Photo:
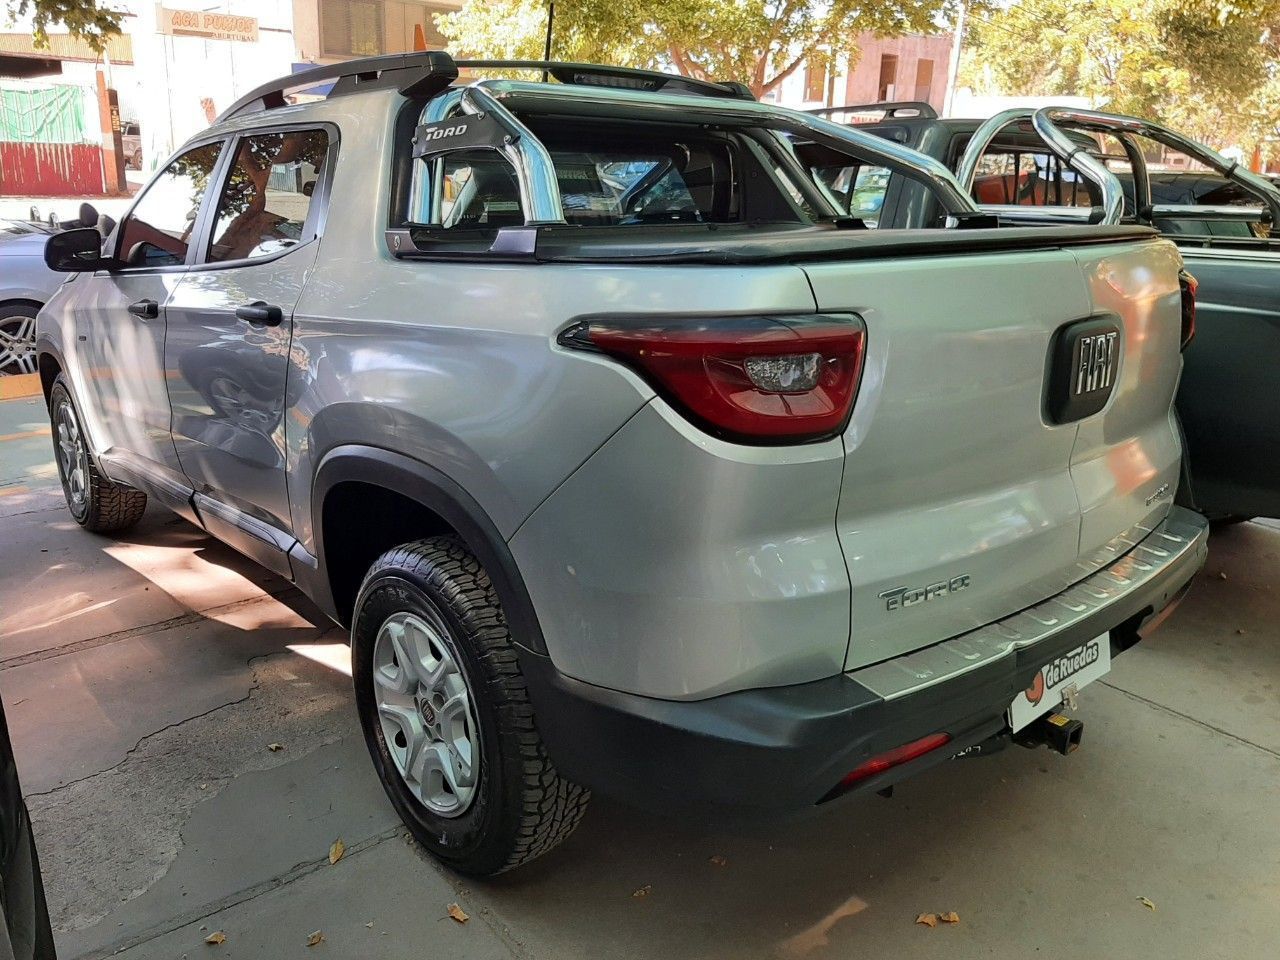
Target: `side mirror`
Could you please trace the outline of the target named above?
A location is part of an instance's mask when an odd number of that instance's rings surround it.
[[[51,270],[59,272],[80,272],[111,268],[118,265],[112,260],[102,256],[103,237],[95,227],[74,229],[51,235],[45,243],[44,254],[45,263]]]

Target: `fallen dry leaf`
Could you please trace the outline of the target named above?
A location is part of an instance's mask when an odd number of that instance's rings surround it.
[[[958,913],[954,911],[949,911],[939,915],[939,919],[943,922],[951,924],[960,923],[960,918]]]
[[[1152,911],[1156,911],[1156,907],[1153,901],[1144,896],[1140,896],[1136,899]]]
[[[922,913],[916,917],[915,923],[925,925],[932,928],[937,926],[938,918],[936,914],[930,913]]]
[[[642,898],[648,896],[652,889],[651,884],[646,884],[634,891],[631,896],[634,898]]]
[[[723,866],[727,865],[727,859],[721,855],[714,855],[708,859],[710,863],[717,866]]]
[[[224,933],[220,931],[217,931],[210,934],[205,938],[204,942],[209,945],[220,945],[226,942],[226,937]]]
[[[465,913],[457,903],[450,903],[447,908],[447,912],[450,918],[461,924],[465,924],[469,919],[469,915]]]
[[[306,940],[306,945],[309,947],[314,947],[325,941],[325,937],[322,931],[318,930],[311,933]]]
[[[267,745],[267,749],[271,752],[278,752],[284,749],[282,744],[273,742]]]
[[[345,853],[345,844],[341,839],[337,839],[332,844],[329,851],[329,862],[332,866],[342,859]]]

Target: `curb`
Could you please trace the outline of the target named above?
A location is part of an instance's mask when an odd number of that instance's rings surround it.
[[[42,391],[39,374],[35,373],[0,376],[0,400],[26,398],[40,396]]]

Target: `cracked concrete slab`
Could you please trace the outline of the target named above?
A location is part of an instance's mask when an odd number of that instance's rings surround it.
[[[255,661],[253,683],[242,699],[146,737],[123,760],[102,773],[28,800],[55,925],[60,932],[87,927],[144,893],[166,873],[183,847],[182,830],[196,807],[210,800],[244,774],[296,762],[313,750],[351,734],[354,720],[350,705],[348,678],[308,659],[286,652]],[[241,812],[248,821],[269,816],[271,811],[249,802]],[[271,741],[287,745],[279,754],[267,750]]]
[[[214,955],[202,941],[212,931],[223,931],[228,939],[217,950],[216,957],[314,960],[319,956],[387,960],[403,960],[408,957],[459,960],[521,960],[531,955],[523,949],[518,935],[482,905],[475,902],[404,841],[398,831],[389,838],[351,854],[331,868],[325,861],[291,882],[118,953],[128,960],[171,960],[183,956]],[[447,905],[456,901],[471,918],[463,925],[446,917]],[[306,946],[308,936],[319,929],[326,939],[316,949]]]
[[[316,624],[274,598],[263,597],[214,614],[218,619],[204,619],[0,670],[0,689],[5,695],[11,732],[16,742],[58,743],[59,750],[35,753],[23,767],[23,784],[28,793],[39,794],[92,774],[118,762],[142,737],[247,696],[255,680],[250,660],[284,650],[291,644],[315,642],[331,628],[327,623]]]

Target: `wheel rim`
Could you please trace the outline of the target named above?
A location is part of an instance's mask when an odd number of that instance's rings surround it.
[[[21,315],[0,317],[0,374],[15,374],[34,373],[37,369],[35,318]]]
[[[390,616],[380,628],[374,643],[373,678],[379,719],[388,749],[404,783],[427,810],[444,817],[457,817],[466,811],[474,800],[478,781],[478,729],[474,720],[469,689],[443,624],[431,622],[418,614],[403,612]]]
[[[58,464],[60,474],[68,500],[76,512],[83,511],[87,498],[87,452],[75,412],[69,400],[64,397],[58,401],[54,415]]]

